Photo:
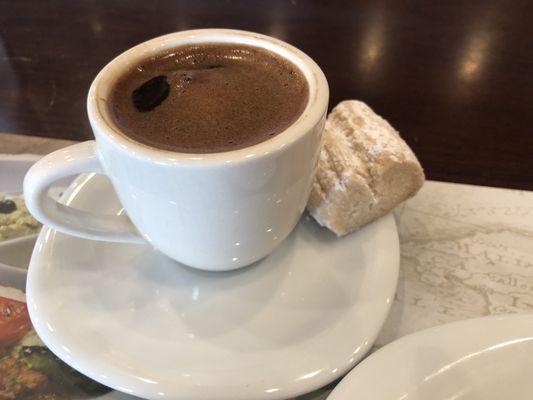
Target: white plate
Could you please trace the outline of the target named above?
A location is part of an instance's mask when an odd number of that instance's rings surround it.
[[[329,396],[327,400],[350,400],[354,399],[397,400],[531,400],[533,392],[533,314],[478,318],[444,325],[418,332],[400,339],[384,347],[366,359],[347,375]]]
[[[38,160],[43,156],[38,155],[28,154],[18,155],[0,154],[0,194],[11,196],[18,196],[22,195],[22,185],[24,177],[29,168]],[[26,268],[29,262],[31,253],[38,234],[33,234],[6,240],[0,241],[0,266],[5,268],[14,267],[21,267]],[[49,193],[53,198],[58,198],[73,179],[64,179],[50,188]]]
[[[17,288],[25,292],[27,270],[19,267],[28,265],[37,235],[30,235],[3,241],[0,241],[0,286],[13,287]],[[18,195],[22,193],[22,184],[24,176],[27,171],[41,156],[29,154],[17,155],[12,155],[0,154],[0,193],[5,194]],[[94,400],[134,400],[135,398],[116,391],[112,391],[104,395],[90,398]],[[68,179],[51,188],[50,193],[53,197],[58,197],[70,180]]]
[[[25,175],[30,166],[43,156],[28,154],[16,155],[0,154],[0,193],[4,194],[7,193],[15,193],[17,194],[22,193],[22,183]]]
[[[26,275],[26,270],[18,268],[7,266],[0,264],[0,286],[9,287],[13,287],[25,291]],[[137,398],[115,391],[110,392],[99,396],[87,397],[86,400],[134,400]]]
[[[27,269],[34,246],[37,238],[37,234],[34,234],[1,241],[0,242],[0,265],[13,267],[14,268],[18,268]]]
[[[40,337],[58,356],[78,370],[104,384],[125,392],[153,399],[269,399],[286,398],[314,390],[339,377],[355,365],[371,347],[385,319],[396,287],[399,264],[399,247],[396,226],[391,214],[356,233],[339,239],[306,217],[276,252],[251,267],[228,273],[208,273],[184,267],[146,246],[104,243],[75,238],[44,228],[38,239],[29,270],[27,287],[30,316]],[[64,200],[74,207],[112,214],[121,213],[121,207],[106,178],[93,174],[79,178],[65,195]]]

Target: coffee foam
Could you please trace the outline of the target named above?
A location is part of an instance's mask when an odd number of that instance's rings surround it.
[[[303,73],[292,63],[275,54],[256,47],[236,44],[203,44],[180,47],[143,61],[129,70],[115,83],[110,95],[110,111],[116,125],[130,138],[149,146],[166,150],[188,153],[212,153],[240,149],[265,141],[282,132],[297,120],[307,104],[309,88]]]

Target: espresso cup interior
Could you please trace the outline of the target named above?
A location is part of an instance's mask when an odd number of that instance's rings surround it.
[[[144,147],[144,152],[165,151],[158,149],[149,149],[145,146],[128,138],[117,125],[110,114],[109,105],[110,95],[117,80],[129,70],[135,67],[144,60],[154,57],[176,48],[191,45],[212,44],[236,44],[259,48],[272,53],[288,61],[298,68],[307,81],[309,92],[307,102],[302,112],[292,125],[269,141],[278,142],[281,137],[301,134],[322,117],[323,111],[317,114],[315,110],[324,110],[324,100],[327,106],[327,84],[321,70],[309,57],[299,50],[288,44],[267,36],[248,32],[229,30],[208,29],[203,30],[179,32],[156,38],[140,44],[126,51],[114,59],[98,74],[91,87],[88,99],[88,111],[93,127],[102,133],[129,146],[135,146]],[[288,138],[284,138],[280,141],[287,143]],[[284,143],[273,143],[278,147]],[[262,146],[263,142],[251,147]],[[211,154],[201,154],[209,158]]]

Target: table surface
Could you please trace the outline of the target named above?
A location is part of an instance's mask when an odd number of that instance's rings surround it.
[[[387,320],[375,344],[374,350],[404,335],[433,326],[458,320],[496,314],[533,312],[533,192],[428,181],[416,196],[397,207],[394,212],[399,232],[401,256],[400,272],[395,297]],[[72,142],[6,134],[0,152],[44,154],[67,145]],[[312,393],[302,396],[297,400],[324,400],[335,386],[336,382]]]
[[[361,99],[390,121],[400,132],[419,157],[430,179],[527,189],[533,189],[533,145],[531,99],[533,92],[533,1],[462,0],[441,2],[417,0],[407,2],[371,1],[234,0],[160,1],[101,1],[30,0],[22,2],[0,1],[0,131],[79,140],[92,138],[85,111],[85,97],[92,78],[109,60],[133,45],[159,35],[184,29],[208,27],[228,27],[261,32],[292,43],[312,56],[324,70],[331,87],[331,106],[347,98]]]

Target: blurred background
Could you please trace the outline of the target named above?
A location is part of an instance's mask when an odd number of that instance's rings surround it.
[[[329,81],[331,92],[330,108],[343,99],[353,98],[363,100],[398,129],[420,159],[430,179],[533,190],[533,113],[531,107],[533,89],[533,1],[314,1],[292,0],[179,1],[171,0],[149,1],[107,1],[0,1],[0,131],[83,141],[92,137],[85,110],[86,95],[92,79],[108,61],[133,45],[162,34],[193,28],[219,27],[249,30],[267,34],[295,45],[310,55],[323,69]]]

